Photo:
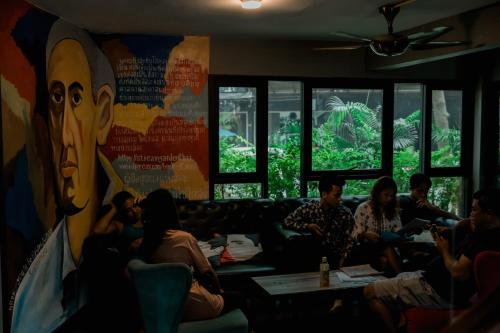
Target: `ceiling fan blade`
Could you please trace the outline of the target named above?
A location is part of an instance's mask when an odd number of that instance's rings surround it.
[[[368,46],[368,44],[359,44],[357,45],[351,45],[339,46],[323,47],[315,48],[312,50],[319,51],[323,51],[342,50],[352,50],[357,49]]]
[[[388,4],[388,5],[393,7],[396,8],[412,3],[416,1],[417,0],[401,0],[403,1],[398,1]]]
[[[454,29],[451,27],[442,26],[444,27],[435,27],[432,31],[415,33],[408,36],[408,40],[413,44],[420,44],[427,43],[452,30]]]
[[[438,42],[440,41],[436,42],[432,42],[421,44],[411,44],[410,47],[413,50],[425,50],[442,48],[449,47],[464,45],[471,43],[468,41],[446,41]]]
[[[369,38],[361,36],[348,33],[344,32],[335,32],[334,35],[350,39],[361,40],[361,41],[370,42],[371,40]]]

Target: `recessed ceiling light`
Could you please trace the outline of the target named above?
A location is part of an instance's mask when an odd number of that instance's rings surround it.
[[[256,9],[261,7],[262,5],[261,0],[241,0],[241,4],[242,8],[247,9]]]

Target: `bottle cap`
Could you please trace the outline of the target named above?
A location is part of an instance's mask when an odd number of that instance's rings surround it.
[[[323,256],[322,258],[322,262],[327,262],[327,257]]]

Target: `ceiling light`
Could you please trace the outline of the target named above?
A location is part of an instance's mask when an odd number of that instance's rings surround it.
[[[241,5],[243,9],[255,9],[260,8],[262,4],[261,1],[262,0],[239,0],[241,1]]]

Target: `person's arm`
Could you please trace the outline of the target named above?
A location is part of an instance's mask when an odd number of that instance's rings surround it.
[[[111,209],[96,222],[93,229],[93,233],[98,234],[109,234],[117,230],[117,227],[113,220],[114,217],[117,212],[115,205],[111,204]]]
[[[369,203],[365,204],[361,204],[356,210],[354,217],[355,223],[352,237],[356,240],[361,241],[366,240],[371,242],[375,242],[380,240],[381,236],[374,231],[370,230],[370,226],[374,223],[370,220],[374,220],[373,212]]]
[[[340,257],[339,266],[342,267],[345,260],[347,258],[351,251],[353,247],[356,240],[356,239],[352,237],[353,233],[353,230],[355,223],[354,217],[350,211],[347,211],[345,215],[343,223],[344,223],[345,227],[346,230],[345,235],[347,238],[345,244],[344,250]]]
[[[204,255],[195,238],[191,235],[189,240],[190,244],[192,257],[194,262],[194,276],[205,289],[214,294],[221,294],[223,291],[220,284],[219,280],[210,263]]]
[[[323,234],[321,229],[316,223],[310,223],[310,219],[307,213],[307,208],[308,210],[309,205],[304,205],[299,207],[293,212],[285,218],[284,222],[284,226],[290,229],[298,231],[308,231],[322,238]]]
[[[460,220],[461,218],[454,214],[441,209],[438,207],[430,203],[426,198],[422,198],[417,201],[417,206],[420,207],[424,207],[428,208],[431,212],[441,217],[448,218],[456,220]]]
[[[454,258],[450,252],[448,240],[437,234],[432,235],[436,241],[436,246],[442,257],[446,268],[450,273],[453,278],[457,280],[462,281],[469,279],[471,275],[471,265],[472,263],[470,259],[462,254],[458,260]]]

